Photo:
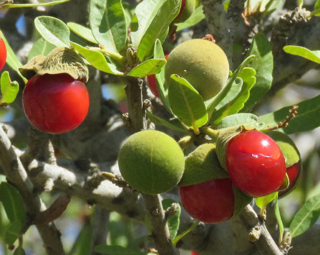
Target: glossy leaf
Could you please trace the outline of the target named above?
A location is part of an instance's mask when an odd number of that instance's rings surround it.
[[[10,221],[11,222],[20,222],[24,223],[26,215],[26,213],[24,205],[23,200],[19,192],[11,184],[4,182],[3,181],[0,185],[0,195],[1,201],[4,207],[6,214]]]
[[[68,22],[67,25],[71,31],[75,33],[75,34],[88,41],[95,44],[98,44],[97,40],[94,37],[91,30],[88,28],[76,23],[72,22]]]
[[[253,106],[268,92],[271,87],[273,79],[273,60],[272,49],[270,43],[267,38],[262,34],[257,34],[254,38],[250,49],[247,56],[253,55],[257,56],[246,66],[253,68],[256,72],[256,82],[250,92],[250,96],[246,103],[241,111],[243,112],[247,112],[252,109]]]
[[[284,224],[283,224],[280,212],[279,204],[278,200],[278,196],[275,200],[275,217],[276,217],[279,228],[280,236],[282,236],[284,232]]]
[[[319,116],[320,112],[320,96],[304,101],[298,104],[298,112],[295,117],[291,119],[288,126],[281,129],[284,133],[289,134],[308,131],[312,130],[320,126],[320,120]],[[292,105],[281,109],[277,111],[260,116],[258,120],[260,122],[264,122],[266,127],[273,127],[277,126],[280,122],[284,122],[286,118],[289,114],[289,110],[292,109]]]
[[[175,24],[177,27],[176,32],[183,30],[187,28],[189,28],[197,24],[206,18],[203,12],[203,6],[201,5],[197,7],[192,14],[187,20],[182,23],[179,23]]]
[[[23,225],[24,224],[18,221],[14,221],[16,222],[9,223],[11,224],[6,228],[3,239],[4,239],[4,242],[8,245],[13,245],[15,241],[19,238],[20,234]]]
[[[171,240],[175,239],[176,236],[179,228],[180,223],[181,207],[177,202],[171,199],[166,199],[162,200],[163,209],[165,210],[169,208],[171,205],[175,203],[177,211],[176,210],[175,214],[171,215],[167,218],[167,221],[171,238]]]
[[[320,0],[317,0],[314,6],[314,10],[320,10]],[[314,15],[316,16],[320,16],[320,12],[319,12]]]
[[[186,125],[194,129],[196,133],[198,128],[206,124],[208,120],[208,116],[203,100],[201,96],[192,86],[188,81],[183,78],[173,74],[171,76],[168,93],[168,96],[171,108],[174,114]]]
[[[34,57],[40,55],[46,56],[57,46],[55,46],[42,38],[40,38],[34,43],[29,53],[28,57],[28,61]]]
[[[133,45],[134,48],[137,49],[137,57],[142,61],[152,55],[155,42],[158,38],[162,43],[165,39],[169,31],[169,26],[174,19],[177,15],[179,11],[180,0],[163,1],[153,0],[143,0],[136,8],[135,17],[138,21],[138,27],[137,31],[131,33]]]
[[[320,194],[318,194],[308,199],[306,202],[294,217],[290,225],[290,226],[289,230],[293,238],[300,235],[309,229],[316,223],[320,216]]]
[[[320,64],[320,50],[314,51],[312,51],[306,48],[299,46],[286,46],[282,49],[287,53],[305,58],[316,63]]]
[[[92,32],[95,39],[107,49],[112,52],[117,53],[123,48],[126,43],[127,37],[127,30],[125,16],[123,8],[120,0],[90,0],[89,19]]]
[[[255,201],[257,206],[261,209],[266,208],[266,207],[269,203],[273,201],[277,198],[278,194],[279,193],[275,192],[266,196],[256,198],[256,200]]]
[[[0,105],[3,103],[9,104],[13,102],[16,98],[17,95],[19,91],[19,85],[17,81],[14,81],[12,82],[9,75],[9,72],[6,71],[2,73],[1,78],[1,89],[2,97],[0,100]]]
[[[57,1],[53,1],[44,3],[24,4],[19,4],[9,3],[1,5],[0,4],[0,9],[13,8],[26,8],[42,6],[48,6],[60,4],[70,1],[72,0],[55,0]]]
[[[23,79],[26,84],[27,80],[20,72],[19,69],[22,65],[22,64],[13,51],[6,38],[4,35],[5,34],[2,34],[2,38],[5,44],[7,52],[7,57],[6,62],[13,70],[17,72],[19,76]]]
[[[226,97],[237,78],[240,73],[255,57],[256,56],[252,55],[248,57],[239,65],[239,66],[232,75],[232,77],[228,79],[227,84],[215,97],[205,102],[208,113],[211,120],[211,116],[214,111],[219,103]]]
[[[70,37],[70,31],[66,24],[62,21],[56,18],[49,16],[41,16],[36,18],[34,22],[36,28],[40,34],[45,40],[54,45],[58,47],[69,47],[70,45],[69,41]]]
[[[240,114],[236,114],[230,115],[222,119],[216,127],[217,129],[221,129],[231,127],[243,125],[248,126],[255,125],[257,122],[258,118],[256,115],[249,113],[238,113]]]
[[[162,67],[166,64],[166,60],[164,59],[152,59],[145,61],[140,64],[132,69],[128,74],[128,76],[137,77],[144,77],[148,75],[159,73]]]
[[[227,104],[222,107],[213,113],[210,121],[211,125],[216,125],[225,117],[232,114],[238,113],[244,106],[250,95],[250,91],[255,84],[256,80],[255,76],[255,70],[251,68],[245,67],[239,74],[238,78],[239,77],[243,83],[241,89],[241,91],[237,94],[235,98],[233,99]]]
[[[113,63],[108,62],[106,58],[102,53],[97,50],[89,49],[73,42],[70,42],[72,46],[94,67],[104,72],[119,75],[124,75],[124,74],[116,69],[116,65]]]
[[[226,105],[230,104],[231,101],[235,99],[240,92],[242,88],[243,83],[242,79],[237,78],[233,83],[231,87],[224,98],[220,101],[216,107],[216,109],[219,109]]]
[[[172,121],[167,121],[155,115],[148,111],[147,112],[147,116],[155,125],[159,125],[167,127],[173,130],[175,130],[181,132],[188,133],[188,132],[182,125],[178,119],[170,120]]]
[[[166,85],[165,87],[165,70],[164,65],[160,72],[155,75],[157,83],[157,87],[161,100],[168,112],[172,113],[168,98],[168,89]],[[155,44],[154,51],[154,58],[159,58],[163,59],[165,58],[165,54],[164,54],[161,42],[159,39],[157,39]]]
[[[139,252],[139,251],[126,248],[120,246],[112,245],[97,245],[94,250],[97,252],[101,253],[105,253],[109,255],[142,255],[147,253]]]

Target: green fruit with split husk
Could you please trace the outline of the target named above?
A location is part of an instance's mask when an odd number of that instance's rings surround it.
[[[164,133],[153,130],[146,130],[134,134],[125,141],[120,150],[118,159],[120,172],[128,184],[133,188],[143,193],[150,194],[158,194],[166,192],[173,188],[181,179],[184,169],[185,164],[183,151],[175,140]]]
[[[167,86],[170,86],[170,77],[172,74],[176,74],[184,78],[197,90],[204,100],[210,99],[219,93],[226,84],[229,74],[229,65],[228,60],[223,50],[216,44],[210,41],[202,39],[192,39],[177,46],[169,55],[165,69],[165,78]]]
[[[180,23],[186,21],[192,14],[195,9],[196,4],[195,0],[182,0],[180,12],[179,13],[173,22],[174,23]]]

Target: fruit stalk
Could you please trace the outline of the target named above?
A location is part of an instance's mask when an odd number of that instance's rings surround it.
[[[173,246],[170,235],[169,230],[164,211],[162,207],[159,195],[148,195],[142,193],[144,200],[147,212],[151,223],[152,229],[152,233],[156,246],[159,255],[178,255],[179,251]],[[142,80],[140,79],[138,80],[133,78],[127,77],[127,85],[125,89],[126,93],[128,102],[129,122],[129,126],[131,133],[135,133],[145,129],[145,112],[143,107],[142,84]]]

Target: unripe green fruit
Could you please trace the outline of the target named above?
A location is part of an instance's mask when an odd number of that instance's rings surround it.
[[[207,100],[215,96],[225,85],[229,75],[229,65],[227,57],[221,48],[213,42],[202,39],[192,39],[177,46],[169,55],[165,69],[165,78],[167,86],[170,86],[170,77],[172,74],[176,74],[184,78],[197,90],[204,100]]]
[[[182,0],[180,12],[179,13],[173,22],[174,23],[179,23],[183,22],[189,18],[192,14],[195,9],[195,0]]]
[[[150,194],[159,194],[168,191],[178,184],[183,174],[185,164],[183,151],[175,140],[164,133],[153,130],[146,130],[134,134],[125,141],[120,150],[118,158],[120,171],[123,177],[131,187],[143,193]]]

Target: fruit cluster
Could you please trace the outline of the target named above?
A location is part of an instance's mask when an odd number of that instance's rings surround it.
[[[149,194],[157,194],[166,192],[178,185],[182,205],[191,216],[206,223],[217,223],[225,221],[236,215],[251,201],[252,197],[258,197],[265,196],[280,190],[288,175],[291,183],[285,192],[291,189],[299,175],[300,169],[300,159],[298,151],[289,137],[279,132],[271,132],[267,134],[254,130],[244,130],[228,138],[228,142],[224,145],[218,141],[216,145],[222,147],[217,149],[215,144],[202,144],[185,158],[180,146],[170,136],[158,131],[148,130],[136,133],[126,140],[120,150],[119,157],[119,168],[124,178],[131,187],[141,192]],[[290,150],[290,155],[286,159],[283,155]],[[223,150],[223,157],[217,155]]]

